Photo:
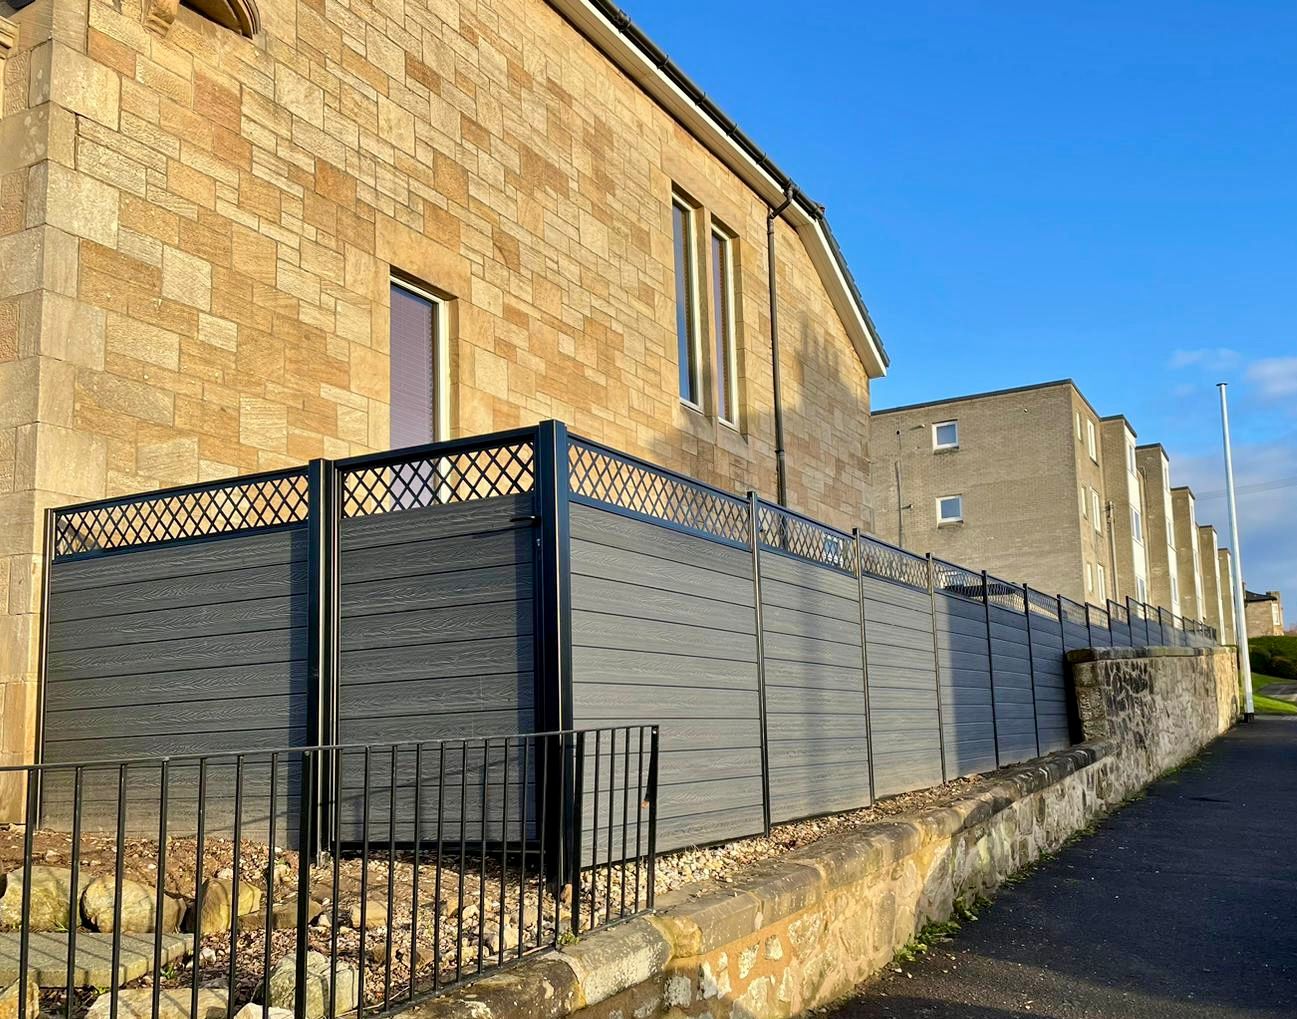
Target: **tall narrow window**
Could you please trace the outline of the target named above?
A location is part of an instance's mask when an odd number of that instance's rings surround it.
[[[390,447],[397,448],[428,443],[444,437],[440,418],[443,407],[441,332],[443,313],[442,302],[428,293],[403,281],[392,279],[390,294]]]
[[[723,422],[737,427],[739,422],[737,355],[734,322],[734,306],[732,238],[721,230],[713,228],[711,238],[712,284],[711,300],[715,349],[717,393],[717,417]]]
[[[1101,564],[1097,564],[1096,568],[1098,595],[1100,599],[1106,600],[1107,596],[1106,575],[1105,569]]]
[[[1091,489],[1092,505],[1092,524],[1096,532],[1102,532],[1102,513],[1100,497],[1096,490]]]
[[[695,282],[696,272],[693,233],[693,211],[677,199],[673,203],[673,216],[676,318],[679,372],[679,388],[681,399],[697,408],[701,405],[700,376],[700,352],[698,344]]]
[[[1086,419],[1087,448],[1089,456],[1094,462],[1098,463],[1098,454],[1095,427],[1093,421]]]

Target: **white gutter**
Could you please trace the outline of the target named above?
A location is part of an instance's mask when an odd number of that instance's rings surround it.
[[[590,0],[546,0],[558,12],[685,127],[772,208],[784,200],[784,186],[745,149],[735,141],[732,128],[727,128],[651,61],[645,51]],[[808,209],[801,200],[790,203],[783,217],[797,231],[870,378],[886,376],[887,360],[881,343],[826,230],[820,209]]]

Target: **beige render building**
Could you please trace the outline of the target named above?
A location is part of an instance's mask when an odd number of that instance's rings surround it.
[[[1104,488],[1104,463],[1099,416],[1070,379],[1031,386],[875,411],[872,445],[876,532],[886,540],[963,564],[984,568],[1005,579],[1028,583],[1039,590],[1101,605],[1112,595],[1113,561]]]
[[[1150,597],[1149,604],[1162,607],[1177,615],[1181,615],[1181,588],[1176,540],[1175,516],[1171,492],[1169,458],[1160,443],[1136,446],[1136,463],[1144,481],[1145,503],[1144,527]]]
[[[1279,591],[1271,591],[1261,594],[1249,591],[1245,593],[1245,603],[1247,634],[1249,638],[1265,636],[1280,636],[1284,634],[1284,618],[1281,597]]]
[[[1124,415],[1104,417],[1100,422],[1101,450],[1106,501],[1106,520],[1113,568],[1113,600],[1123,604],[1127,598],[1148,604],[1148,563],[1144,534],[1145,500],[1144,483],[1136,459],[1136,432]]]
[[[290,0],[0,0],[0,765],[28,759],[34,730],[42,510],[53,505],[559,418],[581,433],[729,488],[776,493],[782,451],[789,505],[842,527],[869,522],[869,387],[887,359],[821,210],[673,67],[664,68],[634,27],[594,0],[414,0],[399,6]]]
[[[1228,583],[1228,576],[1222,577],[1220,570],[1220,562],[1217,533],[1213,525],[1198,525],[1199,560],[1201,569],[1203,596],[1202,621],[1213,627],[1219,636],[1224,634],[1224,599],[1230,596],[1221,582]]]
[[[1219,548],[1217,553],[1219,577],[1222,588],[1222,627],[1219,632],[1222,643],[1232,645],[1237,643],[1237,633],[1235,619],[1234,586],[1232,556],[1229,548]]]
[[[1200,621],[1204,619],[1204,592],[1195,498],[1191,489],[1185,486],[1172,488],[1172,504],[1175,534],[1181,539],[1176,542],[1177,565],[1181,607],[1180,614],[1186,618]]]

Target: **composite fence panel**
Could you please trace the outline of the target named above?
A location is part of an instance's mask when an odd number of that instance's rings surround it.
[[[1062,602],[1062,637],[1065,652],[1092,646],[1090,632],[1086,622],[1084,606],[1064,598]]]
[[[1031,758],[1037,754],[1034,692],[1032,670],[1034,656],[1030,641],[1027,618],[1022,603],[1022,590],[991,580],[991,600],[987,607],[989,616],[991,656],[995,698],[997,733],[1000,765],[1006,765]]]
[[[1114,637],[1110,627],[1110,620],[1107,611],[1093,606],[1089,606],[1090,620],[1090,638],[1094,647],[1108,647],[1115,646]]]
[[[1040,753],[1046,753],[1067,747],[1071,741],[1068,685],[1062,638],[1055,599],[1044,597],[1030,590],[1031,611],[1029,619],[1035,687],[1036,727]]]
[[[274,749],[309,744],[306,651],[306,534],[302,525],[120,549],[55,563],[51,568],[44,696],[43,760],[48,763]],[[127,787],[127,827],[133,833],[156,831],[160,775],[133,765]],[[243,777],[245,831],[251,834],[265,830],[269,800],[269,761],[263,755],[249,754]],[[230,760],[209,765],[206,806],[208,832],[228,832],[233,821],[234,765]],[[197,767],[177,763],[169,779],[168,815],[172,833],[192,831],[196,821]],[[116,776],[108,768],[87,772],[84,823],[94,831],[116,825]],[[279,772],[276,824],[281,834],[293,824],[298,794],[298,766],[285,760]],[[68,773],[52,774],[43,795],[47,824],[64,825],[70,793]]]
[[[850,537],[824,531],[805,552],[821,555],[825,547],[845,553],[831,556],[841,567],[762,547],[760,562],[771,822],[853,809],[870,803],[869,770],[859,592]],[[766,518],[773,518],[775,527],[810,526],[762,506],[763,532]]]
[[[1108,609],[1109,628],[1112,646],[1127,648],[1134,646],[1131,624],[1126,609],[1111,602]]]
[[[968,597],[939,590],[935,596],[937,648],[941,695],[946,768],[950,777],[988,771],[996,769],[995,716],[992,694],[985,607],[979,596]]]
[[[574,501],[570,509],[572,718],[575,728],[660,723],[658,848],[665,850],[752,834],[763,829],[761,742],[754,583],[751,552],[737,544],[610,509]]]
[[[870,574],[862,580],[866,626],[870,721],[874,769],[875,796],[885,796],[942,783],[943,779],[940,726],[930,592]]]
[[[534,730],[534,544],[530,494],[344,519],[340,527],[339,671],[336,709],[338,742],[345,744],[423,741]],[[344,841],[359,839],[359,797],[364,762],[355,752],[345,755],[339,809]],[[391,772],[371,763],[371,831],[385,830]],[[398,799],[407,801],[397,816],[413,809],[414,758],[398,753]],[[503,793],[496,775],[504,766],[493,761],[488,816],[498,816],[495,799]],[[458,813],[447,808],[448,837],[457,835]],[[474,747],[470,769],[481,769],[481,747]]]

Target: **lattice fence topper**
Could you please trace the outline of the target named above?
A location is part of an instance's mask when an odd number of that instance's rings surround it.
[[[788,553],[811,562],[831,567],[854,575],[856,566],[855,557],[855,542],[852,537],[820,525],[794,514],[788,513],[775,506],[759,504],[759,538],[764,546]]]
[[[533,492],[535,480],[534,444],[528,438],[515,441],[483,447],[439,452],[434,450],[411,454],[410,459],[400,462],[368,466],[364,464],[341,470],[342,497],[341,516],[348,518],[475,501],[493,497],[527,494]]]
[[[1020,614],[1025,614],[1026,608],[1023,588],[1019,585],[992,576],[987,579],[987,596],[990,603]]]
[[[928,567],[925,559],[872,538],[863,538],[860,544],[862,557],[861,564],[862,571],[872,576],[905,584],[920,589],[926,589],[928,585]]]
[[[934,586],[937,590],[980,602],[983,598],[983,579],[981,575],[956,564],[934,558],[933,562]]]
[[[746,501],[638,462],[613,455],[602,449],[573,439],[569,445],[569,488],[574,494],[746,545],[749,540],[749,507]]]
[[[1128,611],[1126,607],[1114,602],[1109,601],[1108,610],[1109,619],[1116,622],[1129,625],[1130,620]]]
[[[132,547],[305,522],[308,514],[308,484],[305,470],[279,475],[239,479],[200,488],[145,494],[138,497],[56,511],[54,522],[54,555],[58,557]]]
[[[1046,595],[1033,589],[1027,588],[1028,606],[1032,612],[1055,621],[1059,620],[1058,603],[1055,597]]]
[[[1084,606],[1065,597],[1059,599],[1062,607],[1064,621],[1085,627],[1087,620]]]

